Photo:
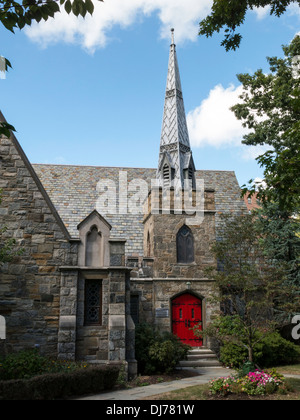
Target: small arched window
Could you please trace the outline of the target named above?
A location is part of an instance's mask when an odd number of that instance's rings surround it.
[[[177,236],[177,262],[180,263],[189,264],[194,262],[194,240],[193,235],[190,229],[185,225],[178,231]]]
[[[147,239],[147,257],[150,257],[151,255],[151,245],[150,232],[148,232]]]
[[[95,267],[99,267],[101,264],[100,257],[101,259],[101,246],[102,242],[101,237],[101,232],[99,232],[97,226],[93,226],[89,232],[88,232],[86,240],[86,266]]]

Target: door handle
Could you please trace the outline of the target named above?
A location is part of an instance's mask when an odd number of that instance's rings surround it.
[[[187,329],[187,320],[185,320],[185,326]]]

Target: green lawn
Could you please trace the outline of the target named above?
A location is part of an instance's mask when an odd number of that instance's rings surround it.
[[[286,394],[282,395],[277,393],[275,394],[263,396],[248,396],[244,394],[240,395],[230,395],[226,397],[212,396],[209,392],[209,384],[189,387],[184,389],[170,392],[149,398],[155,400],[184,400],[188,401],[195,400],[300,400],[300,379],[288,378],[287,383],[289,386],[289,390]]]
[[[284,374],[282,375],[289,374],[300,375],[300,364],[294,364],[296,365],[292,365],[277,367],[276,369],[279,373]]]
[[[188,401],[193,400],[300,400],[300,378],[286,378],[287,390],[285,394],[277,393],[271,395],[261,396],[247,396],[246,394],[234,395],[223,397],[211,395],[209,391],[209,384],[194,386],[158,395],[157,397],[151,397],[151,399],[160,400],[184,400]],[[284,366],[275,369],[283,375],[300,375],[300,364],[296,365]]]

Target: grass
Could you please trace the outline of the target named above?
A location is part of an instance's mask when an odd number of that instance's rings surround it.
[[[289,374],[300,375],[300,364],[296,364],[294,365],[290,365],[278,367],[276,369],[279,373],[284,374],[282,375]]]
[[[209,386],[210,385],[206,384],[205,385],[193,386],[187,388],[169,392],[155,396],[150,397],[149,399],[154,400],[184,400],[188,401],[195,400],[208,400],[207,396],[209,393]]]
[[[299,378],[286,378],[286,388],[287,390],[284,394],[279,392],[270,395],[260,396],[249,396],[245,394],[233,394],[225,397],[213,395],[212,396],[209,390],[209,384],[193,386],[187,388],[169,392],[148,398],[146,399],[159,400],[184,400],[188,401],[197,400],[300,400],[300,364],[276,367],[276,371],[284,375],[299,375]]]
[[[209,384],[194,386],[179,390],[169,392],[155,396],[150,397],[149,399],[154,400],[184,400],[188,401],[197,400],[300,400],[300,379],[288,378],[286,381],[288,390],[286,394],[275,393],[270,395],[262,396],[249,396],[245,394],[234,394],[226,396],[226,397],[211,395],[209,391]]]

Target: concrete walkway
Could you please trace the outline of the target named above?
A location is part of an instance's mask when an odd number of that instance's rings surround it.
[[[200,375],[178,380],[140,387],[109,392],[105,392],[100,394],[77,398],[77,400],[104,400],[108,401],[135,400],[139,400],[156,395],[188,387],[207,383],[211,380],[223,376],[228,376],[235,371],[220,367],[200,368],[194,369],[192,370]]]

